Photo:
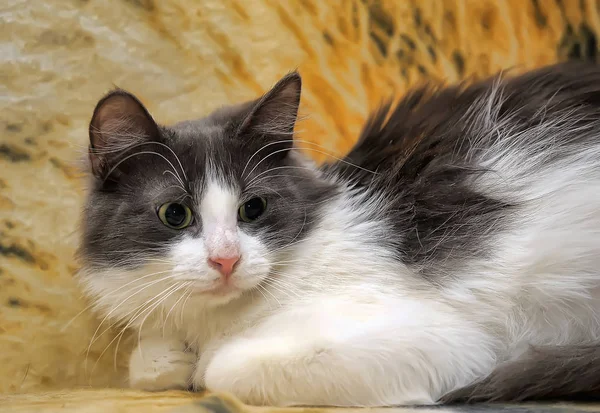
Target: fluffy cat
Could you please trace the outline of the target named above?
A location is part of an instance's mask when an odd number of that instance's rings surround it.
[[[84,212],[81,280],[98,309],[108,320],[139,331],[139,342],[130,359],[130,386],[148,390],[200,388],[230,392],[247,403],[277,405],[383,406],[475,400],[511,400],[597,394],[600,386],[597,340],[600,332],[600,67],[570,63],[547,67],[515,77],[500,76],[467,85],[439,88],[428,86],[414,90],[395,106],[387,105],[371,117],[355,147],[345,158],[316,167],[294,147],[294,131],[302,82],[298,73],[289,74],[258,100],[218,110],[203,119],[159,126],[136,97],[122,90],[112,91],[98,103],[90,125],[90,165],[92,185]]]

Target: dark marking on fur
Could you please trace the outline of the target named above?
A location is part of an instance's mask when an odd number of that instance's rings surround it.
[[[387,45],[385,41],[379,37],[379,35],[375,32],[370,30],[369,34],[371,39],[375,45],[377,49],[383,57],[387,57],[388,50],[387,49]]]
[[[400,68],[406,70],[410,67],[415,63],[415,60],[413,54],[403,49],[400,49],[396,51],[396,56],[398,60],[402,63]]]
[[[427,51],[431,58],[433,64],[434,62],[434,65],[437,61],[437,55],[433,46],[429,45],[427,47]]]
[[[328,45],[330,46],[334,46],[334,41],[331,35],[326,31],[324,32],[323,33],[323,38]]]
[[[492,16],[491,15],[489,11],[485,11],[482,16],[480,21],[481,25],[485,32],[486,31],[490,31],[491,27]]]
[[[439,92],[425,88],[412,92],[392,110],[388,105],[370,119],[356,145],[347,156],[348,161],[371,171],[382,171],[380,176],[340,163],[331,165],[331,171],[377,195],[386,194],[385,213],[393,224],[390,233],[403,234],[404,237],[388,237],[389,242],[396,243],[402,238],[402,244],[396,244],[397,251],[402,260],[429,279],[437,283],[445,269],[463,260],[487,255],[487,234],[496,234],[510,205],[479,194],[464,184],[469,176],[477,173],[476,167],[460,157],[467,153],[455,149],[460,146],[466,152],[469,148],[469,144],[458,144],[469,138],[464,131],[466,125],[460,120],[470,108],[476,97],[484,93],[486,89],[475,89],[464,96],[458,89],[449,89]]]
[[[6,125],[6,129],[8,132],[15,133],[20,132],[22,129],[22,125],[13,123],[9,123]]]
[[[51,121],[43,121],[41,125],[41,129],[42,133],[48,133],[52,131],[53,129],[53,125]]]
[[[583,23],[580,27],[580,34],[583,51],[583,56],[585,60],[596,61],[598,56],[598,43],[596,34],[593,32],[587,24]]]
[[[360,25],[360,21],[358,13],[358,7],[356,2],[352,2],[351,20],[353,28],[358,29],[359,29]]]
[[[421,11],[419,7],[415,7],[413,14],[413,19],[416,27],[419,28],[422,24],[422,20]]]
[[[456,27],[456,18],[452,12],[450,11],[446,11],[444,15],[444,19],[448,24],[450,27],[450,29],[454,30]]]
[[[0,255],[7,257],[14,257],[19,259],[25,262],[33,265],[36,261],[32,254],[24,248],[13,243],[8,245],[4,244],[0,244]]]
[[[543,14],[539,3],[539,0],[531,0],[533,6],[534,12],[534,16],[536,24],[541,30],[547,26],[547,16]]]
[[[29,153],[15,146],[6,144],[0,144],[0,157],[14,163],[22,162],[31,160],[31,157]]]
[[[595,34],[586,23],[581,23],[576,32],[571,24],[567,24],[561,41],[558,48],[558,54],[564,58],[571,60],[597,61],[598,53],[598,43],[596,34]]]
[[[127,3],[139,8],[143,9],[148,12],[150,12],[154,11],[156,7],[154,1],[155,0],[123,0]]]
[[[556,4],[558,7],[563,18],[564,19],[566,19],[566,13],[564,5],[562,0],[555,0]]]
[[[579,54],[580,50],[579,45],[577,44],[573,29],[571,24],[566,24],[562,39],[558,46],[559,50],[559,54],[566,55],[567,58],[572,58],[573,55]],[[562,50],[566,50],[566,52],[561,52]]]
[[[312,3],[308,0],[300,0],[301,5],[307,10],[309,14],[313,16],[317,16],[318,14],[318,12],[314,4]]]
[[[56,168],[60,170],[68,179],[72,179],[76,177],[74,170],[57,158],[53,157],[51,157],[50,159],[49,157],[49,162]]]
[[[577,60],[582,59],[582,45],[577,40],[571,47],[567,55],[569,59],[573,59]]]
[[[393,34],[395,29],[395,25],[394,20],[389,14],[384,11],[381,5],[380,1],[374,1],[367,4],[367,9],[370,23],[374,25],[380,29],[390,38]]]
[[[10,297],[8,301],[8,306],[13,307],[21,307],[21,301],[17,298]]]
[[[409,36],[405,34],[401,34],[400,36],[401,38],[404,42],[410,49],[411,50],[415,50],[416,48],[416,44],[413,39]]]
[[[81,47],[89,47],[95,45],[95,40],[93,36],[87,32],[82,30],[74,29],[67,31],[63,31],[62,29],[56,30],[49,29],[42,32],[39,36],[39,44],[43,46],[67,46],[72,48]]]
[[[532,348],[518,360],[505,363],[501,365],[490,375],[484,379],[471,385],[452,392],[442,397],[441,401],[448,404],[452,403],[497,402],[521,402],[533,400],[568,401],[600,401],[600,346],[595,344],[580,346],[550,347]]]
[[[430,25],[428,24],[427,23],[424,27],[424,33],[429,37],[430,37],[435,43],[436,39],[435,35],[434,35]]]
[[[465,62],[463,57],[459,50],[455,50],[452,54],[452,59],[456,68],[457,72],[460,77],[464,76],[465,72]]]
[[[391,223],[390,233],[403,234],[402,244],[396,245],[398,256],[406,263],[434,283],[442,283],[451,268],[460,267],[461,263],[475,257],[485,258],[493,251],[491,240],[511,225],[512,208],[519,207],[509,202],[493,199],[476,191],[468,182],[484,172],[473,159],[475,154],[494,144],[497,137],[482,120],[488,117],[484,104],[496,86],[501,83],[503,100],[494,105],[494,123],[511,123],[511,134],[534,129],[547,117],[554,118],[577,107],[584,126],[591,126],[600,105],[600,71],[594,65],[568,63],[534,71],[519,77],[504,79],[495,77],[481,82],[445,88],[427,86],[412,91],[393,109],[389,104],[372,116],[364,129],[358,142],[348,155],[347,160],[368,170],[382,172],[376,175],[339,162],[329,166],[334,173],[377,196],[385,195],[384,210]],[[566,156],[582,147],[589,134],[562,134],[561,150],[552,156]],[[557,102],[542,112],[538,108],[547,106],[549,100]],[[524,139],[514,143],[525,146],[531,143]]]

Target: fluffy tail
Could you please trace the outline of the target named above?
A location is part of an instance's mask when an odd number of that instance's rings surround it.
[[[522,357],[517,360],[502,364],[486,378],[469,386],[451,392],[442,397],[441,403],[506,402],[515,402],[541,400],[560,400],[564,401],[585,400],[600,400],[600,344],[586,346],[544,347],[533,348]]]

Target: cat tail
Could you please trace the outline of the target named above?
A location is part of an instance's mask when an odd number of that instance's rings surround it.
[[[600,343],[592,345],[553,347],[533,347],[519,359],[501,364],[486,378],[478,382],[451,392],[443,396],[439,402],[443,403],[506,402],[515,402],[541,400],[561,400],[565,401],[586,400],[600,400]]]

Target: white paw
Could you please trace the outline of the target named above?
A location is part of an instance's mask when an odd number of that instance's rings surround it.
[[[185,345],[177,340],[159,338],[143,339],[140,344],[132,353],[129,365],[129,382],[131,387],[149,391],[156,391],[172,389],[187,389],[190,385],[197,358],[196,354],[185,351]]]
[[[274,338],[269,340],[237,340],[218,349],[210,361],[202,356],[194,377],[194,386],[199,387],[205,387],[209,390],[219,392],[226,392],[234,395],[245,403],[256,405],[289,405],[291,400],[287,400],[288,392],[292,392],[290,378],[297,374],[294,367],[295,343],[286,339],[278,339]]]
[[[399,388],[397,377],[384,371],[379,377],[378,374],[382,369],[378,362],[372,369],[372,359],[368,357],[357,360],[352,352],[343,353],[344,348],[336,348],[334,344],[325,340],[317,342],[304,342],[287,338],[236,340],[219,348],[202,372],[203,362],[199,362],[194,378],[194,384],[205,383],[207,390],[232,394],[246,404],[283,407],[300,406],[371,407],[422,404],[435,404],[430,391],[417,383],[411,387]],[[412,379],[406,377],[406,382],[410,384]],[[395,368],[390,372],[398,372]]]

